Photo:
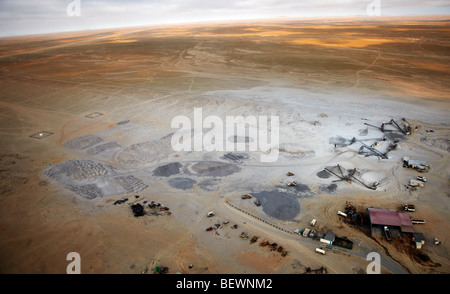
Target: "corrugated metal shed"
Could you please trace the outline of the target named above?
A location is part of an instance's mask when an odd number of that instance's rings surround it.
[[[402,232],[410,233],[414,233],[413,226],[410,218],[408,214],[404,213],[400,213],[396,211],[392,210],[380,209],[372,208],[368,208],[369,215],[370,219],[372,225],[376,225],[391,226],[400,227]]]
[[[328,244],[332,244],[335,240],[336,235],[335,234],[331,232],[327,232],[320,240],[322,242]]]
[[[369,208],[368,210],[371,223],[377,225],[402,226],[401,225],[400,218],[399,219],[398,212],[391,210]]]
[[[401,225],[401,231],[403,232],[410,233],[414,233],[413,226],[411,219],[409,215],[405,213],[398,213],[400,219]]]

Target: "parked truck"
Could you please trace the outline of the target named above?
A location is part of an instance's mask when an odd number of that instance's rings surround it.
[[[425,224],[426,222],[426,220],[424,219],[413,219],[411,220],[412,224]]]
[[[424,187],[424,183],[421,181],[416,180],[412,179],[409,182],[409,186],[414,187],[419,187],[423,188]]]
[[[384,226],[384,232],[387,240],[389,241],[393,238],[392,237],[391,233],[388,227],[386,226]]]
[[[344,217],[345,218],[347,218],[347,214],[343,213],[342,211],[338,211],[337,214]]]
[[[303,231],[303,237],[308,237],[309,233],[310,233],[311,229],[307,228]]]
[[[425,177],[423,176],[417,176],[417,178],[416,176],[417,180],[424,182],[426,182],[427,181]]]
[[[325,253],[325,250],[318,248],[316,248],[315,251],[323,255],[325,255],[326,251]]]
[[[403,210],[406,211],[414,212],[415,210],[415,205],[408,204],[404,204],[403,206]]]
[[[407,157],[403,157],[403,166],[411,168],[420,172],[426,172],[428,171],[430,167],[429,166],[425,161],[415,160],[411,160]]]

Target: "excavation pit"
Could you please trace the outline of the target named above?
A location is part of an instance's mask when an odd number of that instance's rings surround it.
[[[196,162],[190,166],[190,170],[195,173],[195,175],[202,177],[223,177],[228,176],[241,170],[238,165],[220,162],[210,161],[203,161],[201,162]]]
[[[260,203],[264,212],[269,216],[273,217],[280,220],[286,221],[294,219],[300,212],[300,205],[295,197],[288,193],[280,192],[275,190],[273,191],[264,191],[257,193],[251,193]]]
[[[171,187],[182,190],[188,190],[192,188],[196,182],[195,180],[188,178],[183,178],[177,177],[179,178],[171,178],[168,182]]]
[[[324,179],[328,179],[331,175],[328,171],[324,170],[322,170],[316,174],[317,176],[318,177]]]
[[[181,171],[181,169],[182,165],[178,162],[174,162],[164,165],[160,166],[154,169],[153,174],[153,176],[164,177],[169,177],[173,175],[179,174]]]
[[[337,185],[335,184],[332,184],[328,185],[321,185],[319,189],[321,189],[319,190],[325,193],[332,193],[336,192],[337,188]]]
[[[211,192],[212,191],[217,191],[219,187],[217,185],[221,183],[221,181],[220,179],[216,179],[212,178],[214,179],[207,179],[198,183],[198,187],[205,191]]]

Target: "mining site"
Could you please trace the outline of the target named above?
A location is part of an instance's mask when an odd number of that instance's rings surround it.
[[[346,18],[330,19],[243,21],[111,29],[0,38],[0,273],[66,273],[68,252],[81,254],[81,273],[256,274],[367,274],[369,252],[377,252],[381,259],[381,274],[450,274],[450,199],[450,96],[450,21],[446,18],[379,17],[375,19]],[[223,144],[245,146],[243,150],[174,150],[173,139],[179,129],[171,123],[176,116],[185,116],[193,122],[183,138],[194,138],[195,109],[201,109],[203,118],[213,116],[225,121],[227,116],[279,117],[279,141],[276,161],[261,161],[266,151],[250,148],[259,141],[252,129],[259,127],[248,124],[245,134],[223,133]],[[205,122],[202,126],[205,137],[208,129]]]

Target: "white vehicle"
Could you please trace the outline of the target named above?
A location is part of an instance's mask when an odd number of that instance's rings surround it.
[[[348,215],[340,211],[338,211],[337,214],[346,218],[347,216]]]
[[[424,219],[413,219],[411,220],[412,224],[425,224],[426,222],[426,220]]]
[[[419,187],[423,188],[424,187],[424,183],[421,181],[416,180],[412,179],[409,182],[409,186],[414,187]]]
[[[313,219],[310,224],[312,226],[314,226],[316,223],[317,222],[316,219]]]
[[[415,210],[415,206],[410,204],[404,204],[403,206],[403,210],[406,211],[414,212]]]
[[[211,212],[208,212],[207,216],[210,217],[214,216],[215,215],[213,211],[209,211]]]
[[[303,237],[308,237],[309,234],[311,230],[312,229],[306,228],[303,233]]]
[[[417,180],[419,180],[423,182],[426,182],[426,178],[422,176],[417,176]]]
[[[325,250],[318,248],[316,248],[315,251],[322,254],[323,255],[325,255],[326,251],[325,253]]]

